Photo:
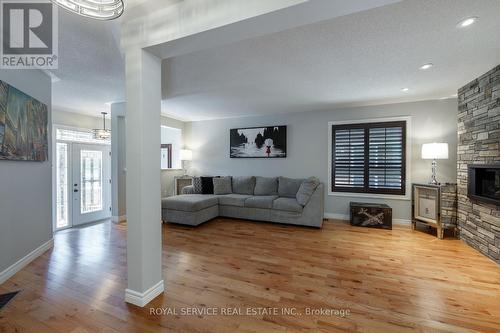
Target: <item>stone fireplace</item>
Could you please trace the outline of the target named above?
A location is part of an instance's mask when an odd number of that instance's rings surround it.
[[[468,244],[500,264],[500,202],[497,201],[498,172],[500,165],[500,66],[498,66],[458,90],[458,143],[457,166],[458,200],[458,225],[460,238]]]

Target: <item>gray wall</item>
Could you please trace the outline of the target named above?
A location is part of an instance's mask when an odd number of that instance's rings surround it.
[[[411,182],[427,182],[430,176],[431,162],[420,158],[421,144],[429,142],[448,142],[450,146],[450,160],[438,161],[438,180],[442,182],[456,182],[457,99],[441,100],[384,105],[339,109],[328,111],[315,111],[267,116],[234,118],[186,123],[184,136],[186,145],[193,150],[192,170],[194,174],[219,175],[258,175],[300,177],[316,176],[324,183],[328,183],[328,122],[333,121],[370,119],[386,117],[412,116],[412,127],[408,133],[412,137],[411,168]],[[265,125],[287,125],[287,159],[229,159],[229,128],[260,126]],[[349,201],[382,202],[389,204],[393,209],[394,218],[408,220],[410,216],[410,200],[362,198],[326,195],[325,214],[347,215]]]
[[[81,114],[73,112],[70,112],[54,108],[52,112],[52,123],[55,125],[63,125],[73,127],[89,129],[102,128],[103,125],[102,118],[98,117],[100,113],[96,111],[96,117]],[[109,127],[110,125],[110,121],[108,118],[106,121],[106,126]]]
[[[183,170],[177,170],[174,169],[170,170],[161,170],[161,196],[165,197],[173,195],[174,191],[174,176],[183,176]],[[178,128],[182,130],[182,136],[185,143],[185,123],[182,121],[168,117],[162,115],[161,120],[161,126],[166,126],[174,128]]]
[[[12,161],[0,160],[0,272],[4,270],[52,238],[52,224],[51,185],[52,177],[50,161],[42,162]],[[48,105],[49,115],[49,135],[51,131],[51,79],[41,71],[35,70],[0,70],[0,79],[29,95]],[[49,137],[49,159],[52,155]]]
[[[125,112],[126,104],[123,102],[111,104],[111,114],[112,120],[111,124],[112,134],[111,140],[112,160],[111,164],[112,186],[112,220],[115,222],[119,222],[126,217],[126,158],[125,133],[126,127]]]

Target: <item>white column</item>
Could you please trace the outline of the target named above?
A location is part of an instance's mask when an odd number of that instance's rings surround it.
[[[160,123],[161,101],[161,60],[149,53],[141,49],[128,49],[125,58],[126,68],[126,159],[127,171],[126,175],[127,237],[127,257],[128,287],[125,293],[125,301],[140,306],[144,306],[164,291],[162,274],[161,245],[161,200],[160,177]]]
[[[111,147],[112,189],[112,220],[115,224],[126,220],[126,166],[125,159],[126,155],[125,150],[125,110],[126,104],[122,102],[120,103],[111,103],[111,128],[112,132],[111,143]]]

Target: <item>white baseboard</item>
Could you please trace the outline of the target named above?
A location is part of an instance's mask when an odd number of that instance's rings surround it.
[[[346,214],[330,213],[324,213],[324,218],[327,219],[345,220],[350,220],[350,216]]]
[[[0,284],[2,284],[6,281],[11,277],[22,269],[35,259],[41,255],[46,251],[53,247],[54,241],[55,240],[51,239],[40,246],[10,266],[0,273]]]
[[[328,213],[324,213],[324,218],[327,219],[345,220],[348,221],[350,220],[350,216],[348,214]],[[405,225],[410,225],[411,223],[411,221],[407,219],[405,219],[393,218],[392,222],[394,223],[392,224]]]
[[[159,295],[164,292],[164,281],[162,280],[144,292],[142,293],[129,289],[125,289],[125,302],[141,307],[143,307]]]
[[[123,216],[113,216],[111,217],[111,221],[114,223],[118,223],[126,221],[127,218],[126,215],[121,215]]]
[[[409,226],[411,223],[411,221],[407,219],[397,219],[393,218],[393,224],[404,225],[405,225]]]

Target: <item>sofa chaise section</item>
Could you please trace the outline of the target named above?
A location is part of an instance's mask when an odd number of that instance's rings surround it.
[[[179,195],[162,199],[162,217],[165,221],[168,215],[168,221],[170,222],[195,226],[214,218],[219,215],[218,197],[213,195],[191,194]]]

